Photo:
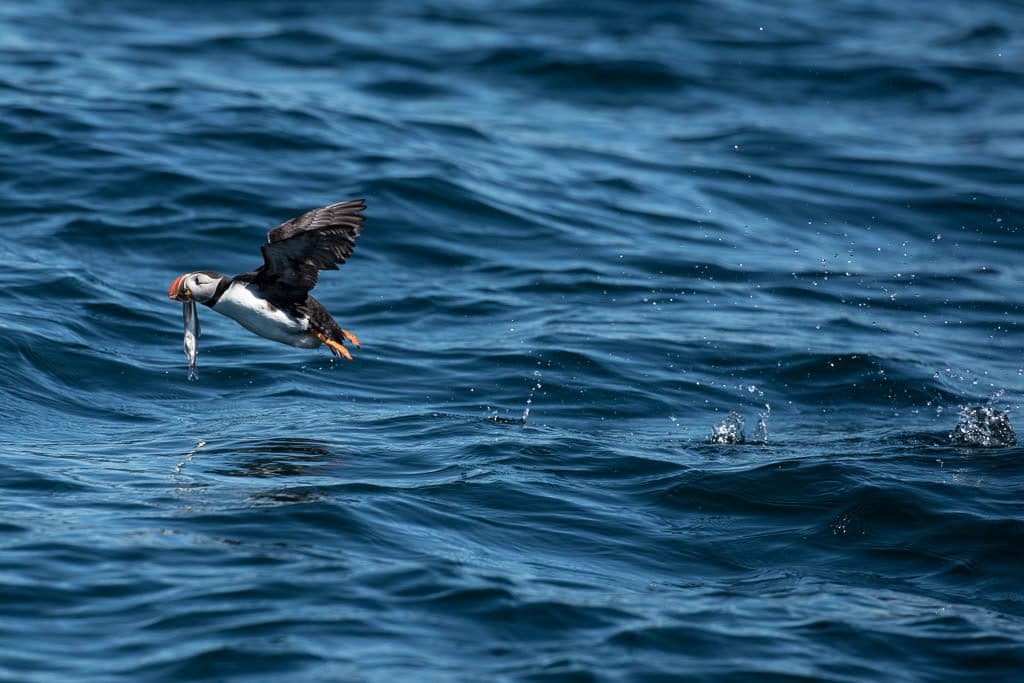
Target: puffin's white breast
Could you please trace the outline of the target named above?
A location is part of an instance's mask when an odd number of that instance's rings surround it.
[[[233,282],[213,307],[214,310],[233,319],[253,333],[272,340],[295,346],[312,347],[319,345],[320,341],[308,334],[308,318],[296,318],[285,311],[276,307],[253,291],[247,283]]]

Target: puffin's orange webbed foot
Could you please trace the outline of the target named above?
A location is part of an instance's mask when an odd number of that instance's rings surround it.
[[[354,359],[351,354],[341,343],[336,342],[332,340],[328,340],[326,344],[339,355],[350,361]]]
[[[341,332],[343,337],[357,348],[361,348],[360,343],[356,335],[345,329],[342,329]]]
[[[340,343],[330,339],[321,333],[315,332],[314,334],[319,340],[330,348],[336,354],[350,361],[353,360],[351,353]]]

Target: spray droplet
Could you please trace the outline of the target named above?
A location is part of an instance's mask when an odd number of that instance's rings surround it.
[[[541,379],[541,371],[536,369],[533,373],[535,380],[534,386],[531,389],[527,400],[524,409],[521,419],[521,423],[525,425],[530,413],[535,393],[542,388]]]

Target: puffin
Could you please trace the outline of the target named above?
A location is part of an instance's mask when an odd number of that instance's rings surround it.
[[[338,324],[324,306],[308,293],[318,284],[319,270],[336,270],[352,255],[356,241],[363,229],[365,203],[364,199],[354,199],[314,209],[280,224],[267,232],[267,241],[262,247],[263,264],[255,270],[230,277],[208,269],[183,274],[174,279],[168,290],[168,299],[186,303],[197,302],[232,319],[248,330],[262,337],[299,348],[315,348],[325,344],[334,355],[353,360],[344,342],[360,347],[358,338]]]

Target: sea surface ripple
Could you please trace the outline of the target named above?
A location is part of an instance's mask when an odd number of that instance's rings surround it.
[[[827,2],[537,0],[349,3],[44,0],[0,5],[0,384],[7,413],[0,441],[0,679],[7,681],[291,681],[1015,680],[1024,667],[1024,448],[1012,437],[1024,395],[1024,8],[1019,1]],[[365,196],[368,225],[349,264],[323,277],[316,295],[364,344],[354,363],[267,342],[203,308],[198,381],[188,382],[179,308],[163,294],[176,274],[206,268],[232,274],[256,267],[265,229],[316,205]]]

